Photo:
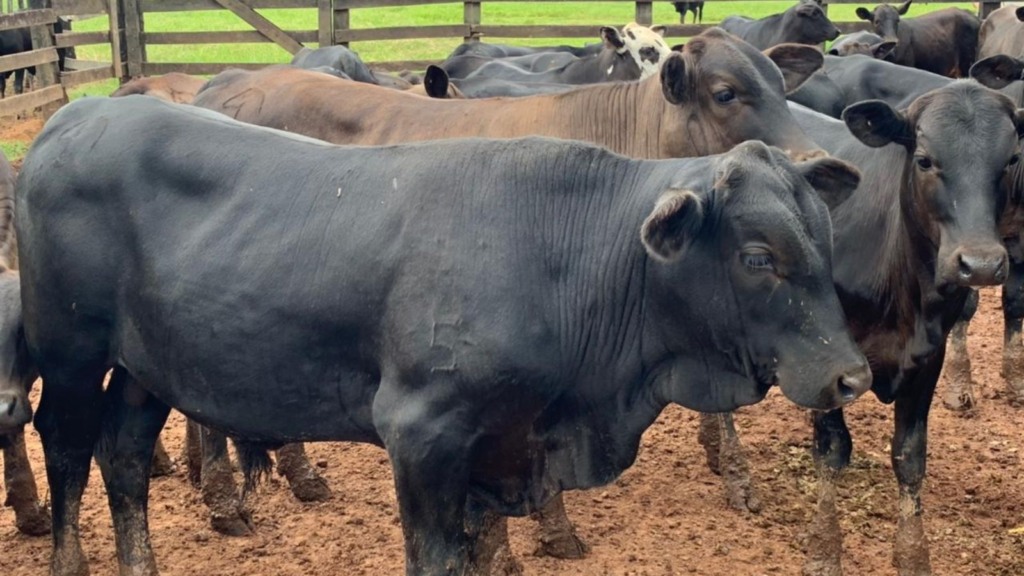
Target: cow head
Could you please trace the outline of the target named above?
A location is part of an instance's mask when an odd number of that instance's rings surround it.
[[[664,27],[646,28],[633,22],[624,27],[622,33],[612,27],[601,27],[601,34],[605,49],[601,58],[607,81],[644,79],[656,74],[664,58],[671,52],[662,35],[664,31]]]
[[[661,94],[668,104],[661,126],[662,155],[675,157],[694,156],[720,153],[746,140],[760,140],[798,154],[819,150],[802,131],[787,107],[785,95],[795,90],[822,66],[823,56],[817,48],[796,44],[781,44],[761,52],[737,37],[713,27],[689,41],[680,53],[672,53],[665,61],[660,72]]]
[[[38,375],[29,356],[22,333],[22,315],[19,274],[13,270],[17,263],[15,248],[13,222],[14,172],[4,156],[0,153],[0,435],[19,430],[31,419],[32,411],[28,399],[28,388]]]
[[[913,0],[907,0],[897,7],[886,4],[882,4],[875,7],[873,11],[869,11],[866,7],[858,7],[855,14],[861,19],[872,23],[874,30],[878,34],[885,40],[898,41],[898,24],[901,16],[906,15]]]
[[[998,228],[999,215],[1005,210],[1006,191],[1002,181],[1008,170],[1020,160],[1019,138],[1024,134],[1024,112],[1017,110],[1009,98],[970,81],[959,81],[922,95],[906,110],[896,110],[881,101],[867,101],[852,105],[843,112],[843,119],[853,134],[868,146],[878,147],[893,143],[901,144],[907,150],[903,176],[906,183],[901,191],[901,204],[905,221],[912,227],[911,238],[923,247],[938,247],[935,259],[935,282],[941,294],[955,287],[1002,284],[1007,274],[1007,256]]]
[[[840,32],[836,26],[830,21],[825,13],[821,4],[815,0],[800,0],[796,5],[787,10],[783,17],[782,25],[786,32],[786,38],[799,43],[814,45],[820,44],[827,40],[834,40],[839,36]]]
[[[868,32],[860,32],[860,33],[843,37],[838,40],[833,44],[828,52],[830,55],[843,57],[858,54],[864,55],[881,60],[890,59],[898,43],[890,40],[884,40],[878,35]]]
[[[703,411],[721,411],[734,405],[757,402],[776,382],[789,399],[806,408],[828,410],[851,401],[871,387],[869,366],[846,329],[846,321],[833,285],[831,270],[832,232],[827,205],[835,206],[845,200],[859,183],[859,172],[846,163],[829,157],[795,164],[781,151],[755,141],[741,144],[717,160],[714,175],[703,190],[670,189],[663,194],[641,227],[641,240],[654,263],[649,264],[652,316],[663,319],[660,328],[668,348],[689,359],[676,360],[671,369],[669,400]],[[711,319],[710,325],[701,325],[697,317]]]

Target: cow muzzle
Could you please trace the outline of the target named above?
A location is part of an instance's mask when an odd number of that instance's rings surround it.
[[[948,272],[944,276],[953,283],[962,287],[972,287],[1000,285],[1005,282],[1008,272],[1008,257],[1005,247],[998,245],[992,245],[976,248],[961,248],[955,251],[947,264]]]
[[[859,397],[870,389],[873,381],[872,373],[866,363],[857,366],[842,373],[835,378],[829,390],[832,396],[831,401],[836,408],[846,405]]]
[[[27,398],[21,394],[9,392],[2,392],[0,395],[0,432],[19,429],[30,421],[32,414],[30,405]]]

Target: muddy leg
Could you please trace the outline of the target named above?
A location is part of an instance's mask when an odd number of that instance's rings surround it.
[[[82,495],[87,483],[92,455],[100,430],[103,371],[82,370],[77,372],[51,374],[44,378],[41,402],[35,420],[35,426],[42,438],[46,462],[48,481],[51,492],[52,519],[54,547],[51,558],[50,576],[85,576],[89,574],[88,562],[82,550],[79,537],[79,514]]]
[[[900,576],[931,576],[928,544],[924,529],[920,492],[926,472],[927,438],[927,422],[931,401],[942,363],[942,353],[926,365],[912,382],[908,382],[901,396],[895,401],[895,431],[892,442],[891,460],[899,485],[898,522],[894,548],[894,564]]]
[[[530,516],[539,524],[539,545],[534,554],[538,556],[550,556],[562,559],[579,559],[585,557],[589,552],[589,547],[583,540],[579,538],[573,525],[567,517],[562,493],[553,498],[540,510]]]
[[[944,392],[942,396],[942,400],[945,407],[954,411],[969,411],[975,407],[971,366],[967,345],[967,328],[977,309],[979,296],[977,290],[972,290],[960,318],[950,333],[947,344],[947,352],[942,374]]]
[[[3,450],[4,466],[4,480],[7,496],[4,504],[14,509],[17,529],[24,534],[34,536],[49,534],[51,530],[50,511],[39,501],[37,487],[29,462],[26,450],[24,432],[20,431],[8,435],[5,441]]]
[[[715,474],[721,475],[720,458],[721,436],[722,427],[717,414],[700,413],[698,440],[704,449],[707,467]]]
[[[735,427],[732,412],[716,414],[701,414],[698,440],[704,448],[708,467],[714,472],[722,476],[729,506],[737,510],[755,513],[761,510],[761,503],[752,485],[747,460]]]
[[[201,426],[188,418],[186,421],[186,429],[185,440],[183,448],[182,458],[186,464],[187,477],[192,485],[197,489],[201,487],[202,471],[202,463],[203,455],[201,443]]]
[[[171,475],[174,471],[174,466],[173,462],[166,451],[159,437],[158,436],[156,443],[153,456],[153,460],[151,464],[151,473],[152,477],[158,477]]]
[[[148,532],[148,491],[155,443],[169,412],[169,408],[146,391],[122,369],[115,368],[105,394],[102,434],[94,454],[103,476],[114,525],[119,572],[121,576],[157,576],[158,572]]]
[[[211,526],[217,532],[230,536],[244,536],[251,535],[255,529],[251,519],[251,515],[238,495],[228,454],[226,436],[204,426],[198,426],[202,453],[201,491],[203,499],[211,514]]]
[[[805,563],[802,570],[803,576],[841,576],[843,572],[841,563],[843,537],[839,524],[838,512],[836,506],[837,492],[836,483],[844,468],[848,465],[852,449],[852,441],[841,409],[825,413],[812,413],[815,439],[813,452],[818,478],[818,499],[816,512],[809,529]]]
[[[1024,261],[1021,257],[1019,242],[1014,242],[1012,246],[1008,243],[1010,258],[1010,268],[1008,278],[1003,287],[1002,296],[1004,319],[1004,346],[1001,372],[1006,382],[1008,399],[1012,406],[1024,405],[1024,345],[1021,338],[1022,319],[1024,319]]]
[[[467,511],[466,532],[471,544],[469,574],[484,576],[519,576],[523,574],[522,564],[512,555],[508,539],[507,518],[489,511],[475,510],[471,505]]]
[[[326,482],[309,462],[302,443],[286,444],[276,451],[277,459],[277,472],[286,478],[293,494],[299,501],[310,502],[324,501],[330,498],[331,492]]]

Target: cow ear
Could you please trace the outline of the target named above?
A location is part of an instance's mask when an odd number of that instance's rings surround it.
[[[867,8],[861,7],[856,8],[856,14],[860,19],[871,22],[873,18],[872,14]]]
[[[448,97],[448,92],[450,81],[448,74],[445,70],[435,65],[429,65],[425,71],[424,82],[424,89],[429,97],[443,99]]]
[[[839,52],[838,49],[834,48],[832,48],[828,50],[828,55],[839,56]]]
[[[650,26],[650,30],[663,37],[665,36],[667,31],[667,27],[663,25]]]
[[[847,107],[841,115],[851,133],[867,146],[876,147],[881,147],[894,142],[910,147],[914,142],[913,129],[906,116],[883,101],[877,100],[869,100],[856,103]]]
[[[872,55],[876,59],[883,60],[889,56],[895,49],[898,43],[894,41],[884,41],[870,46]]]
[[[1014,82],[1024,78],[1024,61],[1006,55],[1000,54],[976,62],[971,68],[969,73],[972,78],[987,87],[998,90],[1003,88]]]
[[[619,50],[625,47],[625,43],[618,30],[612,27],[607,27],[607,26],[600,29],[603,42],[608,47],[614,50]]]
[[[661,67],[660,72],[660,77],[664,96],[667,101],[674,105],[682,105],[687,99],[687,93],[686,64],[682,54],[673,52],[666,58]]]
[[[1024,21],[1024,6],[1019,6],[1015,11],[1016,16],[1019,21]]]
[[[902,16],[907,14],[908,11],[913,0],[906,0],[897,10],[898,14]]]
[[[703,225],[705,213],[703,201],[695,193],[689,190],[670,189],[659,198],[654,209],[645,220],[641,229],[641,239],[648,253],[655,259],[662,262],[670,262],[678,259],[688,244],[696,237]]]
[[[762,52],[777,65],[783,74],[786,94],[791,93],[801,86],[815,72],[822,67],[824,60],[822,52],[814,47],[801,44],[779,44]]]
[[[828,157],[824,157],[813,160],[797,163],[796,167],[798,171],[816,191],[831,212],[848,199],[859,184],[861,179],[861,173],[852,165],[839,159]]]
[[[678,44],[671,46],[670,50],[673,52],[683,52],[683,51],[685,47],[685,43],[680,43],[682,44]]]

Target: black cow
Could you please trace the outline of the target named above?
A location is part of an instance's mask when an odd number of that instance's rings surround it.
[[[1007,278],[1007,253],[1002,241],[1000,216],[1008,200],[1001,180],[1020,160],[1019,138],[1024,132],[1024,110],[1018,110],[1010,99],[971,81],[956,81],[918,97],[906,110],[897,110],[882,101],[864,101],[848,107],[842,116],[851,134],[843,130],[843,124],[824,115],[791,105],[803,129],[833,156],[861,167],[864,179],[850,201],[833,211],[835,282],[851,330],[872,366],[874,394],[884,403],[895,402],[895,426],[891,452],[892,466],[899,484],[898,523],[894,545],[894,563],[901,576],[931,574],[920,496],[926,465],[928,412],[943,363],[947,336],[971,296],[971,286],[999,285]],[[809,531],[807,574],[841,574],[841,536],[836,508],[836,478],[849,462],[852,441],[841,410],[814,413],[814,454],[819,474],[819,508]],[[706,444],[713,457],[718,446]]]
[[[580,58],[600,53],[604,48],[604,43],[600,42],[588,44],[581,47],[565,45],[541,47],[531,47],[500,44],[492,44],[474,40],[461,44],[450,54],[448,58],[466,55],[472,55],[490,58],[501,58],[521,56],[545,52],[556,52],[567,53]]]
[[[443,68],[433,65],[429,65],[424,74],[424,81],[422,85],[414,86],[410,91],[431,97],[443,99],[509,97],[522,97],[540,94],[561,93],[576,87],[566,84],[516,82],[493,78],[451,79]]]
[[[392,462],[404,533],[408,574],[464,574],[473,569],[472,547],[485,514],[526,514],[562,490],[606,484],[634,462],[642,433],[670,401],[713,412],[759,401],[775,383],[797,404],[824,410],[847,404],[871,385],[866,361],[852,342],[831,280],[829,216],[820,193],[834,208],[860,180],[850,165],[827,157],[794,165],[782,151],[751,141],[722,156],[664,161],[634,161],[584,143],[541,139],[444,141],[382,148],[338,146],[235,122],[212,112],[133,97],[77,100],[54,115],[25,160],[16,196],[27,346],[44,377],[43,394],[36,421],[47,457],[54,518],[53,575],[85,573],[76,514],[93,455],[101,468],[114,519],[118,559],[122,573],[157,574],[146,523],[147,472],[153,444],[171,406],[252,446],[299,440],[352,440],[384,445]],[[89,161],[53,163],[52,158],[74,159],[87,148]]]
[[[379,72],[375,72],[368,67],[355,52],[344,46],[337,45],[313,49],[303,48],[292,57],[291,65],[301,68],[313,70],[361,82],[378,85],[399,90],[404,90],[413,86],[410,82],[398,76]]]
[[[33,50],[30,31],[27,27],[15,29],[0,31],[0,56],[5,56]],[[25,73],[35,75],[36,67],[30,67],[13,71],[15,80],[14,85],[15,94],[23,94]],[[61,48],[57,50],[58,56],[58,65],[60,70],[65,70],[65,61],[67,57],[74,57],[73,48]],[[6,94],[6,83],[12,72],[0,72],[0,98],[4,98]],[[70,24],[59,17],[54,24],[54,33],[62,33],[65,29],[70,30]]]
[[[886,40],[876,34],[866,31],[859,31],[851,34],[840,36],[830,47],[828,54],[836,56],[848,56],[858,54],[864,55],[883,60],[891,61],[897,44],[896,41]]]
[[[16,529],[27,535],[42,535],[50,532],[49,511],[39,501],[38,492],[25,447],[24,425],[31,416],[31,408],[28,402],[28,392],[38,376],[38,372],[29,357],[22,336],[22,313],[15,237],[13,225],[15,173],[5,156],[0,151],[0,448],[3,452],[6,498],[3,504],[14,509]]]
[[[525,73],[545,72],[553,68],[563,67],[580,59],[566,52],[539,52],[532,54],[500,58],[487,57],[476,55],[459,55],[446,60],[439,66],[446,71],[450,78],[459,79],[465,78],[478,69],[492,62],[499,62],[503,65],[511,66],[519,69]]]
[[[528,71],[517,65],[508,63],[503,59],[497,59],[479,66],[462,78],[495,78],[517,82],[552,84],[588,84],[612,81],[627,81],[647,78],[658,73],[662,60],[672,52],[663,37],[664,27],[647,28],[631,22],[625,26],[621,32],[612,27],[602,27],[600,31],[604,44],[602,51],[593,55],[574,59],[560,66],[537,72]],[[530,59],[551,56],[544,54],[520,57]]]
[[[686,19],[685,16],[687,12],[691,12],[693,15],[693,23],[702,22],[703,10],[705,2],[702,0],[694,0],[696,1],[673,2],[674,8],[680,15],[680,22],[684,24]]]
[[[898,109],[907,108],[918,96],[953,82],[950,78],[925,71],[898,65],[862,55],[843,57],[826,55],[824,66],[796,91],[787,95],[788,99],[838,119],[845,107],[864,100],[881,100]]]
[[[901,19],[907,12],[913,0],[907,0],[898,7],[886,4],[877,5],[872,11],[860,6],[856,11],[858,18],[871,22],[875,32],[885,40],[898,42],[890,58],[893,62],[950,77],[967,77],[970,67],[976,59],[980,22],[976,16],[960,8],[947,8],[913,18]]]
[[[740,16],[729,16],[721,22],[720,26],[730,32],[739,36],[760,49],[766,49],[775,45],[788,42],[815,45],[837,38],[840,32],[828,18],[818,0],[801,0],[781,14],[772,15],[756,20]]]

